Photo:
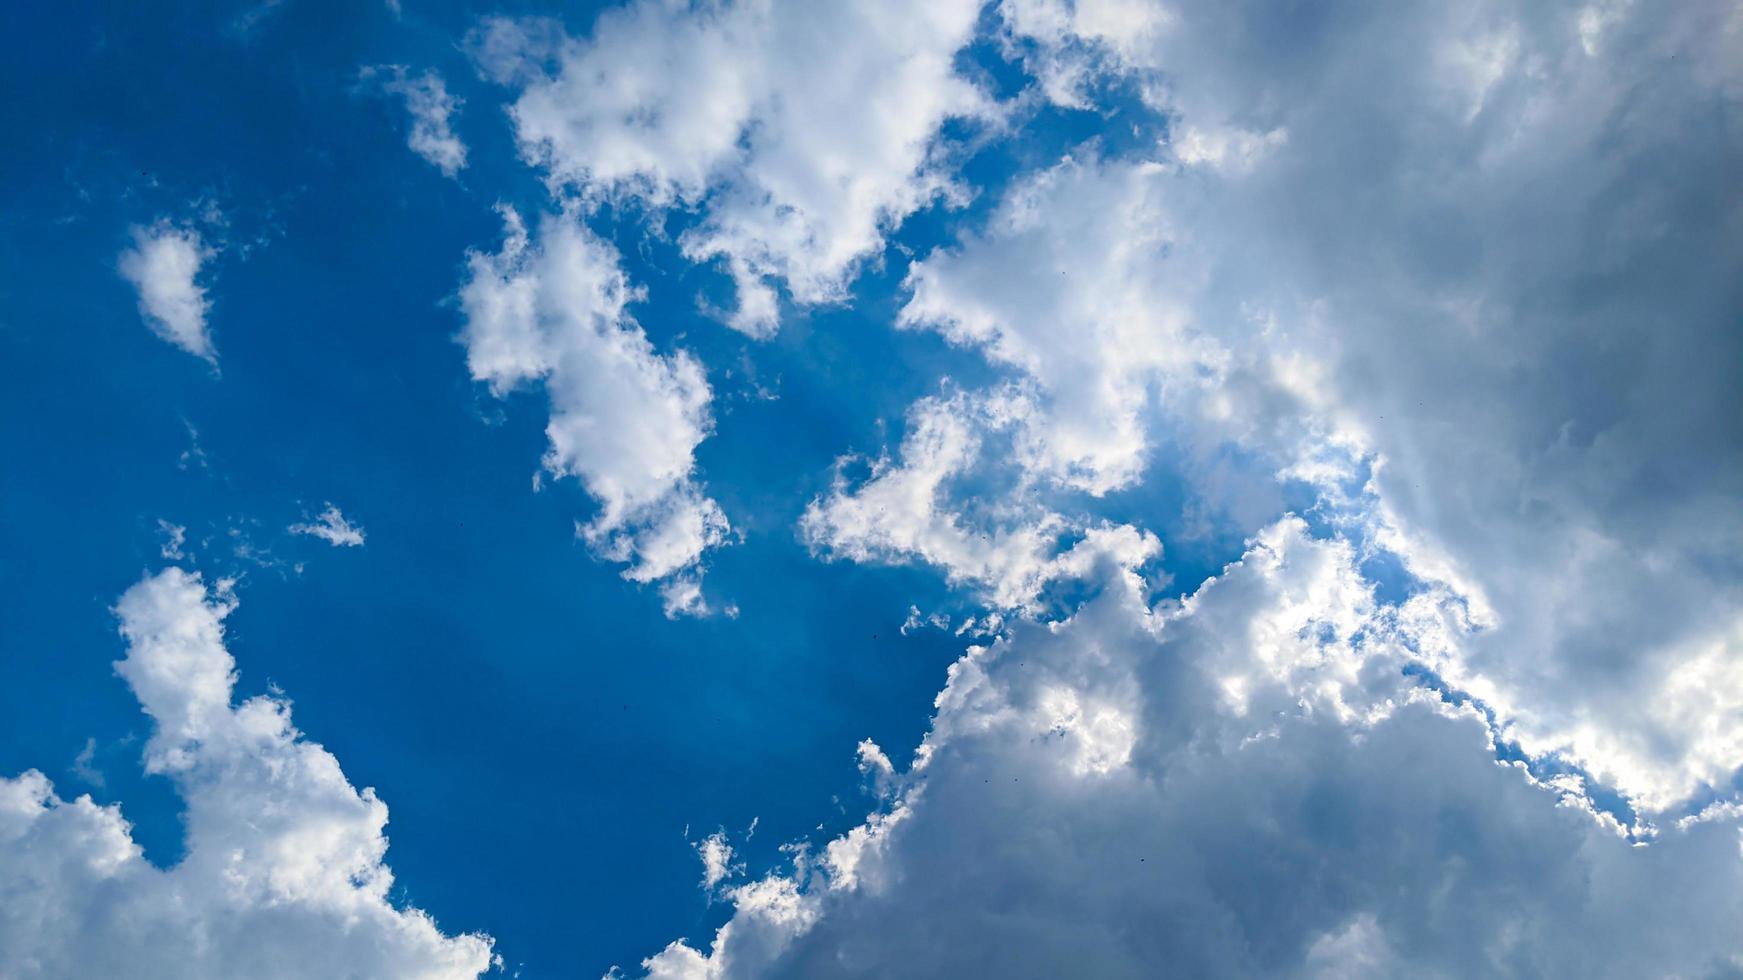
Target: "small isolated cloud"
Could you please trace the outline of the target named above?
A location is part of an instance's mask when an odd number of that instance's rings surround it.
[[[210,460],[200,442],[199,433],[193,423],[184,418],[182,421],[188,437],[189,445],[178,457],[178,468],[184,470],[210,470]]]
[[[681,615],[701,616],[709,613],[709,608],[703,595],[699,579],[693,575],[684,575],[666,581],[659,589],[662,600],[663,611],[668,618],[676,618]]]
[[[695,448],[711,432],[711,391],[700,363],[684,350],[661,355],[626,309],[640,295],[621,270],[618,253],[572,213],[547,216],[533,236],[517,212],[505,208],[506,240],[498,253],[471,252],[468,279],[458,294],[466,322],[460,338],[466,346],[470,373],[500,396],[528,382],[540,381],[550,402],[544,470],[554,477],[575,476],[600,506],[592,522],[577,525],[576,534],[605,559],[628,564],[623,577],[642,583],[660,582],[667,615],[706,613],[698,581],[703,553],[726,542],[730,528],[724,513],[695,480]]]
[[[156,522],[158,530],[163,539],[160,548],[160,554],[163,558],[174,561],[178,561],[184,558],[183,546],[186,540],[186,528],[172,523],[166,520],[160,519]]]
[[[388,76],[382,86],[385,92],[402,97],[412,119],[407,142],[408,147],[452,179],[467,165],[467,148],[452,130],[451,119],[462,104],[462,100],[450,94],[442,77],[433,69],[416,76],[411,76],[403,65],[364,69],[365,79],[384,73]]]
[[[64,799],[38,770],[0,780],[0,964],[0,977],[118,977],[165,980],[195,977],[372,978],[420,980],[474,979],[494,965],[492,940],[480,934],[446,935],[426,912],[394,900],[394,876],[385,863],[387,808],[370,788],[354,789],[332,754],[293,727],[289,702],[270,694],[235,703],[236,663],[224,645],[223,622],[236,605],[222,584],[210,592],[199,576],[171,567],[130,587],[117,606],[128,655],[114,666],[154,724],[144,757],[147,772],[169,778],[185,803],[186,856],[171,869],[147,862],[118,804],[99,805],[87,795]]]
[[[104,775],[94,764],[97,746],[95,737],[88,737],[84,745],[73,761],[71,769],[75,776],[86,784],[100,789],[104,787],[106,781]]]
[[[742,873],[745,867],[740,863],[735,863],[736,853],[727,840],[724,830],[719,830],[694,845],[703,865],[702,887],[711,892],[728,878]]]
[[[347,519],[338,507],[329,502],[319,516],[313,520],[291,524],[288,529],[291,533],[316,537],[335,547],[356,547],[365,544],[365,533],[363,528]]]
[[[196,229],[161,219],[149,227],[135,226],[130,231],[134,244],[121,253],[117,266],[119,273],[136,289],[140,314],[157,336],[216,366],[217,356],[207,323],[210,306],[205,287],[199,282],[202,266],[216,254]]]
[[[229,26],[229,33],[235,40],[246,43],[252,41],[270,20],[284,6],[285,0],[262,0],[245,9],[232,20]]]

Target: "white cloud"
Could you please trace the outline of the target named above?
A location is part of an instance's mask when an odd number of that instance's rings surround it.
[[[703,865],[702,887],[708,891],[712,891],[729,877],[742,873],[744,865],[735,862],[736,853],[727,840],[724,830],[720,830],[698,842],[696,848]]]
[[[1249,172],[1260,163],[1267,153],[1287,141],[1287,131],[1279,127],[1263,134],[1228,128],[1206,130],[1188,126],[1183,128],[1174,144],[1175,154],[1182,163],[1207,166],[1237,174]]]
[[[884,798],[889,796],[897,778],[896,769],[886,753],[872,739],[864,739],[857,745],[858,765],[860,773],[876,796]]]
[[[500,85],[522,86],[549,78],[569,38],[561,21],[550,17],[518,17],[489,16],[483,19],[464,39],[462,47],[474,63],[480,77]]]
[[[900,315],[901,326],[935,328],[955,343],[980,347],[992,361],[1032,377],[1041,389],[1045,418],[1029,420],[1033,431],[1024,448],[1031,469],[1064,484],[1099,494],[1131,484],[1142,470],[1147,442],[1143,413],[1158,379],[1168,372],[1190,387],[1216,366],[1221,352],[1193,333],[1187,312],[1154,273],[1158,260],[1176,246],[1170,220],[1153,192],[1154,168],[1142,167],[1106,175],[1094,164],[1067,163],[1019,185],[991,216],[987,234],[961,250],[936,252],[912,266],[907,282],[912,296]]]
[[[664,614],[669,618],[675,618],[681,615],[702,616],[712,611],[702,592],[699,577],[694,574],[682,574],[664,581],[659,588]],[[704,509],[696,509],[687,513],[685,521],[690,527],[679,527],[673,533],[678,541],[707,540],[698,536],[710,533],[710,528],[697,528],[696,523],[710,518],[710,512]],[[729,606],[727,611],[729,616],[733,607]]]
[[[771,876],[729,890],[735,910],[732,920],[718,932],[713,954],[705,956],[683,942],[673,942],[666,949],[642,962],[649,980],[720,980],[727,977],[758,976],[790,941],[791,936],[809,929],[816,919],[815,902],[805,897],[791,879]]]
[[[161,220],[148,227],[135,226],[130,230],[135,244],[120,254],[117,270],[137,290],[139,313],[157,336],[216,366],[217,356],[206,321],[211,307],[205,288],[199,281],[202,265],[216,255],[196,229]]]
[[[159,549],[161,557],[175,562],[184,559],[183,547],[186,541],[186,528],[163,519],[157,519],[157,529],[164,539]]]
[[[983,228],[915,265],[904,322],[982,351],[1027,398],[1020,417],[990,425],[968,397],[917,405],[901,453],[814,503],[805,521],[813,546],[861,560],[922,559],[976,584],[1034,565],[1034,548],[991,549],[964,533],[951,487],[1002,437],[1027,479],[1102,495],[1137,484],[1161,444],[1196,500],[1233,509],[1254,533],[1244,557],[1184,599],[1150,606],[1138,576],[1112,562],[1082,571],[1103,590],[1066,623],[1025,622],[954,664],[930,733],[904,772],[876,745],[861,745],[861,767],[884,802],[859,828],[736,891],[740,912],[709,941],[674,943],[641,964],[649,977],[1010,976],[1731,976],[1743,967],[1743,863],[1736,803],[1726,801],[1743,758],[1743,683],[1739,682],[1743,465],[1734,279],[1743,200],[1728,192],[1743,130],[1712,125],[1738,112],[1743,18],[1729,4],[1607,5],[1602,20],[1573,6],[1174,4],[1008,2],[1000,8],[1052,98],[1086,106],[1111,66],[1169,118],[1170,139],[1136,160],[1083,154],[1018,184]],[[1397,601],[1380,601],[1365,561],[1389,550],[1415,578]],[[1318,490],[1319,537],[1281,511],[1280,484],[1293,479]],[[1210,464],[1229,451],[1253,461],[1231,475]],[[1418,679],[1424,665],[1451,685],[1446,696]],[[981,514],[1019,498],[994,492]]]
[[[1432,976],[1517,975],[1609,977],[1709,975],[1743,954],[1743,863],[1735,817],[1723,815],[1667,831],[1647,847],[1634,846],[1580,796],[1497,762],[1485,720],[1425,694],[1400,672],[1430,620],[1375,599],[1349,544],[1310,538],[1299,520],[1267,527],[1242,560],[1183,601],[1146,608],[1142,583],[1126,571],[1108,574],[1102,593],[1066,623],[1020,625],[1009,639],[971,650],[952,669],[931,730],[893,800],[813,859],[801,850],[793,870],[729,892],[741,905],[705,952],[676,943],[642,964],[649,977],[1016,976]]]
[[[516,212],[505,209],[506,240],[497,254],[469,253],[469,277],[459,292],[466,323],[462,335],[472,376],[500,395],[530,381],[541,380],[551,406],[545,468],[552,476],[576,476],[601,506],[598,515],[576,532],[608,559],[630,564],[623,576],[644,583],[671,578],[664,590],[668,614],[706,611],[699,591],[677,583],[694,583],[704,551],[725,543],[730,528],[723,512],[694,480],[694,449],[709,434],[711,392],[701,365],[685,351],[659,354],[625,308],[639,296],[620,269],[617,253],[571,212],[544,218],[535,241]]]
[[[1117,66],[1138,59],[1170,29],[1175,19],[1170,6],[1153,0],[999,0],[997,11],[1008,32],[1003,36],[1009,50],[1021,58],[1049,99],[1063,106],[1086,109],[1092,107],[1091,87],[1107,74],[1110,60]],[[1039,42],[1038,51],[1025,46]]]
[[[1592,19],[1569,5],[1523,11],[1506,3],[1280,11],[1269,5],[1179,3],[1129,29],[1077,25],[1089,6],[1029,2],[1000,7],[1039,72],[1076,78],[1060,90],[1085,99],[1101,69],[1118,68],[1168,117],[1172,139],[1140,160],[1080,157],[1018,184],[981,232],[916,264],[905,324],[937,330],[1036,386],[1034,470],[1095,493],[1133,485],[1164,441],[1200,499],[1235,511],[1248,529],[1282,505],[1272,475],[1311,481],[1348,514],[1351,534],[1399,553],[1412,572],[1462,594],[1473,632],[1433,666],[1502,713],[1528,751],[1571,758],[1648,810],[1671,809],[1727,789],[1743,755],[1743,696],[1708,650],[1735,651],[1735,611],[1743,605],[1743,574],[1727,556],[1743,551],[1743,404],[1727,367],[1743,357],[1731,275],[1743,205],[1727,187],[1743,142],[1736,127],[1713,127],[1706,112],[1735,113],[1743,93],[1734,47],[1743,19],[1725,4],[1608,6],[1602,32],[1629,42],[1596,44]],[[1215,464],[1232,447],[1256,461],[1230,479]],[[1698,688],[1713,699],[1701,713],[1669,708]]]
[[[411,118],[408,147],[448,177],[455,177],[467,165],[467,147],[452,131],[451,120],[463,101],[449,94],[444,80],[435,70],[428,70],[417,76],[411,76],[403,66],[388,66],[385,70],[391,76],[382,84],[385,91],[402,97]],[[365,77],[372,75],[379,69],[365,69]]]
[[[487,74],[526,85],[512,109],[524,156],[547,171],[554,186],[575,188],[588,196],[636,195],[657,208],[677,203],[699,208],[701,221],[680,239],[687,256],[696,261],[721,260],[737,285],[737,305],[728,322],[748,334],[764,337],[778,327],[778,284],[802,305],[839,301],[860,264],[878,252],[885,229],[950,189],[937,159],[939,128],[950,118],[987,116],[985,96],[955,71],[954,56],[970,38],[982,6],[980,0],[920,0],[844,5],[781,0],[694,4],[670,0],[642,0],[601,14],[587,39],[554,41],[550,22],[490,22],[473,45]]]
[[[313,520],[295,523],[289,526],[287,530],[294,534],[316,537],[335,547],[360,547],[366,542],[364,529],[348,520],[338,507],[329,502],[319,516]]]
[[[117,606],[129,654],[115,665],[155,724],[145,755],[147,771],[170,777],[185,802],[186,857],[164,870],[146,862],[118,805],[100,806],[87,796],[64,800],[38,771],[0,782],[0,951],[0,974],[21,979],[71,977],[371,977],[431,980],[477,976],[492,966],[491,940],[479,935],[445,936],[427,914],[390,901],[393,876],[384,863],[386,808],[370,789],[354,790],[332,755],[291,727],[289,703],[269,695],[234,704],[235,663],[223,644],[222,621],[235,605],[221,586],[213,597],[198,577],[172,567],[131,587]]]
[[[824,557],[867,562],[922,561],[942,569],[951,583],[973,586],[995,610],[1028,610],[1050,581],[1082,572],[1088,564],[1104,559],[1132,568],[1161,553],[1155,537],[1124,525],[1076,523],[1039,505],[1020,486],[1004,494],[983,495],[958,490],[955,486],[970,476],[1008,463],[1011,451],[994,440],[1008,440],[1030,420],[1036,408],[1022,389],[1009,388],[982,395],[965,394],[923,399],[911,408],[899,460],[884,456],[872,462],[869,476],[855,487],[839,475],[831,492],[811,502],[800,520],[801,534],[811,548]],[[965,501],[998,501],[965,514]],[[856,461],[846,457],[837,467]]]

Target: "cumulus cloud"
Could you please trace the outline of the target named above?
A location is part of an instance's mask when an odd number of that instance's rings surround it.
[[[135,225],[130,232],[134,244],[121,253],[117,266],[120,275],[132,284],[137,294],[139,313],[157,336],[215,366],[218,360],[207,323],[211,305],[200,279],[202,265],[214,257],[216,251],[206,244],[197,230],[162,219],[147,227]]]
[[[287,528],[291,533],[316,537],[335,547],[359,547],[365,543],[365,533],[362,527],[349,521],[338,507],[329,502],[319,516],[311,521],[305,521],[292,524]]]
[[[1292,518],[1265,528],[1242,559],[1184,599],[1147,607],[1142,582],[1127,571],[1106,571],[1101,593],[1065,623],[1019,625],[1010,637],[970,651],[952,667],[932,728],[890,802],[817,854],[800,853],[792,868],[731,891],[737,912],[705,950],[678,942],[643,962],[648,977],[1057,976],[1139,977],[1174,971],[1197,976],[1705,976],[1743,962],[1743,864],[1733,815],[1690,822],[1636,847],[1566,780],[1550,785],[1497,758],[1490,725],[1475,709],[1453,707],[1414,686],[1400,668],[1437,627],[1430,596],[1394,605],[1377,600],[1348,542],[1314,538]]]
[[[459,294],[466,322],[462,334],[471,374],[500,396],[531,381],[541,382],[551,407],[544,468],[555,477],[575,476],[599,504],[599,513],[576,532],[607,559],[628,564],[624,577],[644,584],[661,580],[668,615],[706,611],[696,580],[704,551],[726,542],[730,527],[723,512],[694,479],[694,450],[710,431],[710,389],[701,365],[684,350],[660,355],[626,309],[640,295],[621,270],[616,250],[593,234],[575,213],[546,216],[534,238],[516,211],[505,209],[506,237],[500,252],[468,254],[469,275]]]
[[[451,119],[463,102],[449,93],[442,75],[431,69],[413,77],[404,66],[389,66],[382,69],[365,69],[365,78],[380,72],[388,73],[382,87],[386,92],[401,97],[411,118],[411,126],[407,139],[407,146],[449,178],[455,177],[467,165],[467,148],[452,130]]]
[[[780,285],[801,305],[840,301],[856,268],[879,249],[885,229],[952,188],[939,161],[938,131],[951,118],[985,117],[991,110],[985,96],[955,70],[954,57],[971,37],[982,6],[980,0],[922,0],[848,5],[776,0],[697,4],[671,0],[642,0],[602,13],[585,39],[561,38],[549,21],[487,23],[471,45],[487,74],[525,86],[511,110],[526,159],[545,169],[552,184],[595,197],[635,196],[655,209],[677,203],[699,208],[700,219],[680,240],[693,261],[721,260],[738,288],[730,324],[751,335],[766,336],[778,327]]]
[[[1031,431],[1023,447],[1030,468],[1063,484],[1100,494],[1132,483],[1141,471],[1148,437],[1142,416],[1158,379],[1169,375],[1190,386],[1216,367],[1223,351],[1193,332],[1187,312],[1154,273],[1155,263],[1174,246],[1172,225],[1150,188],[1155,167],[1135,167],[1104,176],[1098,167],[1068,161],[1017,186],[990,218],[987,231],[961,250],[940,250],[912,266],[908,279],[910,298],[900,314],[900,326],[934,328],[956,343],[980,348],[996,363],[1013,368],[1038,384],[1046,417],[1029,420]]]
[[[1733,788],[1743,761],[1742,574],[1743,410],[1734,381],[1740,201],[1729,189],[1741,145],[1743,17],[1729,5],[1314,5],[1005,0],[1000,36],[1057,104],[1095,108],[1112,80],[1167,121],[1162,141],[1133,153],[1089,149],[1017,181],[987,221],[912,266],[901,326],[936,331],[1005,371],[1024,408],[1000,417],[975,395],[922,401],[899,451],[814,502],[801,526],[822,555],[926,562],[979,587],[1036,564],[1045,549],[978,538],[961,512],[1018,514],[1017,526],[1045,528],[1049,513],[1013,494],[952,491],[995,441],[1023,473],[1008,490],[1046,484],[1098,498],[1137,485],[1163,445],[1196,500],[1235,510],[1252,535],[1243,558],[1184,598],[1152,604],[1142,578],[1116,561],[1074,570],[1100,591],[1068,620],[1015,624],[953,665],[929,733],[905,769],[868,741],[859,759],[879,806],[848,833],[726,893],[737,913],[715,936],[673,943],[640,964],[647,977],[1012,976],[1731,976],[1743,969],[1743,857]],[[1314,494],[1313,523],[1277,514],[1285,487]]]
[[[966,393],[923,399],[911,408],[898,459],[885,455],[870,463],[870,474],[855,487],[839,472],[852,458],[841,460],[834,488],[809,504],[800,521],[801,535],[818,555],[864,562],[921,561],[941,569],[951,583],[974,587],[995,610],[1029,611],[1046,585],[1063,576],[1081,575],[1087,566],[1104,559],[1132,568],[1161,554],[1157,538],[1126,525],[1073,521],[1038,504],[1020,485],[980,497],[962,487],[970,476],[999,468],[998,463],[1009,456],[1008,441],[1036,412],[1032,400],[1021,389],[1009,388],[983,394]],[[967,512],[976,500],[990,503]]]
[[[1096,494],[1133,484],[1160,441],[1181,448],[1183,470],[1207,500],[1248,498],[1244,527],[1278,498],[1259,471],[1215,483],[1220,446],[1257,454],[1274,477],[1306,481],[1359,512],[1351,532],[1398,555],[1417,577],[1463,595],[1474,635],[1436,670],[1505,715],[1527,750],[1573,759],[1651,811],[1691,806],[1731,785],[1743,710],[1719,650],[1734,651],[1743,573],[1730,558],[1743,543],[1743,406],[1729,369],[1743,354],[1735,319],[1740,210],[1728,173],[1743,150],[1735,120],[1743,91],[1735,53],[1743,22],[1726,4],[1513,7],[1505,4],[1322,7],[1282,15],[1269,5],[1171,4],[1153,17],[1113,16],[1135,5],[1003,3],[1007,34],[1064,101],[1087,98],[1095,79],[1121,75],[1169,122],[1167,142],[1115,160],[1086,153],[1018,183],[983,230],[915,265],[904,324],[938,331],[1035,384],[1044,410],[1033,451],[1039,470]],[[1685,710],[1697,687],[1707,711]]]
[[[0,779],[0,893],[0,973],[22,979],[78,976],[323,978],[354,976],[432,980],[478,976],[492,966],[492,943],[484,935],[445,935],[426,913],[390,901],[393,875],[384,863],[386,808],[370,789],[354,790],[333,756],[292,727],[289,703],[269,695],[234,704],[235,663],[223,644],[222,622],[235,605],[222,586],[210,593],[198,576],[170,567],[128,589],[117,608],[129,653],[115,665],[154,724],[144,757],[147,771],[170,778],[185,802],[186,857],[167,870],[146,862],[118,805],[98,805],[88,796],[63,800],[40,772]]]

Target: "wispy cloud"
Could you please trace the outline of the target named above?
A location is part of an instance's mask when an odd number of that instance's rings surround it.
[[[329,502],[316,518],[292,524],[287,528],[291,533],[315,537],[335,547],[359,547],[365,543],[365,533],[363,528],[347,519],[338,507]]]
[[[382,90],[402,98],[411,120],[407,142],[410,149],[452,179],[467,166],[468,148],[453,131],[452,120],[463,101],[450,94],[442,77],[432,69],[417,75],[410,74],[405,66],[368,67],[362,74],[366,79],[385,74]]]

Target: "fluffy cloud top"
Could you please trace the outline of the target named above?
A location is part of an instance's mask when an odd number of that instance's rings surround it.
[[[157,336],[216,366],[217,356],[207,324],[210,303],[199,279],[202,265],[213,257],[215,251],[206,245],[197,230],[161,220],[148,227],[132,227],[133,246],[123,251],[118,260],[117,270],[137,290],[139,313]]]
[[[905,771],[873,745],[860,758],[886,798],[861,826],[780,870],[727,889],[737,913],[709,942],[677,942],[641,963],[650,978],[884,976],[1731,976],[1743,969],[1743,859],[1733,796],[1743,758],[1743,618],[1743,402],[1734,383],[1743,337],[1735,328],[1743,203],[1730,189],[1743,148],[1743,17],[1730,4],[1318,5],[1011,0],[999,6],[1003,39],[1059,105],[1093,108],[1114,81],[1167,121],[1162,141],[1131,154],[1086,150],[1018,181],[986,222],[912,266],[902,326],[936,331],[1006,371],[1023,408],[999,413],[990,394],[928,399],[915,406],[900,453],[814,502],[801,527],[819,553],[860,560],[929,562],[990,595],[1024,594],[1060,518],[1012,493],[984,499],[955,485],[993,450],[1023,472],[1013,485],[1103,496],[1137,485],[1164,444],[1197,502],[1229,510],[1252,535],[1245,557],[1183,599],[1151,605],[1143,581],[1116,562],[1074,569],[1102,592],[1068,621],[1027,622],[953,666],[930,733]],[[1260,518],[1288,485],[1315,493],[1314,520]],[[1370,560],[1402,563],[1382,601]],[[1229,451],[1256,462],[1233,474],[1215,462]],[[983,538],[964,515],[1006,517]]]
[[[1161,440],[1183,448],[1184,468],[1207,501],[1266,494],[1264,479],[1229,482],[1203,463],[1227,445],[1261,455],[1279,477],[1305,479],[1347,504],[1360,485],[1361,536],[1399,553],[1414,574],[1463,594],[1478,635],[1436,669],[1504,713],[1527,748],[1575,759],[1648,809],[1678,808],[1726,786],[1743,759],[1743,702],[1722,650],[1735,650],[1743,573],[1730,558],[1743,544],[1743,406],[1730,369],[1743,355],[1734,315],[1742,206],[1728,188],[1739,155],[1743,19],[1724,4],[1560,6],[1521,11],[1504,4],[1322,7],[1285,17],[1268,5],[1172,4],[1154,18],[1113,16],[1133,5],[1023,3],[1000,8],[1031,62],[1069,100],[1097,70],[1135,77],[1145,98],[1169,116],[1171,140],[1134,160],[1082,156],[1019,183],[983,230],[915,265],[904,323],[937,330],[1035,383],[1044,409],[1029,448],[1036,470],[1095,493],[1130,484]]]
[[[1497,759],[1484,717],[1423,694],[1399,669],[1438,626],[1429,596],[1398,606],[1377,601],[1347,543],[1313,539],[1299,520],[1269,526],[1242,559],[1185,600],[1146,607],[1142,582],[1122,571],[1107,577],[1102,594],[1066,623],[1021,625],[1009,639],[972,650],[952,668],[932,729],[891,802],[791,871],[730,889],[738,910],[705,952],[677,943],[642,964],[650,978],[1002,975],[1144,977],[1165,969],[1197,976],[1365,977],[1474,975],[1604,977],[1721,975],[1743,963],[1743,866],[1735,817],[1721,814],[1670,829],[1649,847],[1634,846],[1567,781],[1548,785]]]
[[[117,806],[97,806],[88,795],[64,801],[38,771],[0,780],[0,946],[0,974],[15,978],[110,977],[391,978],[446,980],[475,977],[492,967],[492,941],[480,935],[445,936],[426,913],[391,902],[392,874],[384,863],[386,808],[370,789],[354,790],[332,755],[291,727],[289,703],[269,695],[234,704],[235,663],[223,644],[222,621],[235,605],[222,590],[212,597],[198,577],[172,567],[131,587],[117,606],[129,654],[115,665],[155,724],[144,754],[147,770],[170,778],[185,801],[186,854],[174,868],[160,869],[145,860]]]
[[[955,71],[954,56],[970,39],[982,6],[979,0],[914,0],[869,4],[829,4],[776,0],[692,4],[681,0],[642,0],[601,14],[587,39],[558,38],[548,23],[495,21],[475,46],[492,74],[525,85],[512,111],[525,157],[548,172],[551,182],[593,195],[634,194],[656,207],[680,201],[700,208],[701,220],[681,241],[692,260],[724,260],[739,295],[729,323],[752,335],[767,335],[778,326],[778,282],[802,305],[840,300],[857,265],[878,250],[884,230],[949,188],[937,156],[937,133],[947,119],[985,115],[984,95]]]
[[[517,213],[505,209],[506,237],[500,252],[469,255],[470,276],[459,292],[466,323],[462,335],[472,376],[500,395],[532,380],[542,381],[551,405],[545,468],[555,476],[576,476],[600,505],[600,513],[578,532],[611,560],[630,563],[624,577],[643,583],[663,580],[668,614],[705,610],[694,581],[703,552],[726,541],[729,528],[725,515],[693,479],[695,447],[709,434],[711,392],[700,363],[683,351],[660,355],[625,309],[638,295],[621,270],[615,250],[588,230],[578,215],[567,213],[545,217],[534,239]]]
[[[844,462],[798,523],[819,558],[926,564],[983,598],[1008,632],[954,664],[926,739],[905,767],[869,740],[858,751],[877,809],[847,834],[757,877],[723,831],[698,842],[703,888],[735,909],[711,941],[677,941],[640,964],[651,978],[878,976],[1724,976],[1743,972],[1743,871],[1735,790],[1743,773],[1743,403],[1738,278],[1743,244],[1743,13],[1726,2],[1278,4],[1243,0],[916,0],[842,5],[780,0],[631,0],[575,39],[550,20],[489,21],[471,44],[483,70],[516,91],[510,112],[522,156],[542,172],[559,209],[531,229],[511,210],[500,250],[471,252],[459,295],[470,374],[498,395],[537,384],[549,402],[547,473],[577,478],[599,507],[577,533],[634,581],[660,584],[669,615],[702,611],[701,566],[730,528],[695,472],[713,395],[698,360],[655,348],[628,310],[641,295],[587,219],[611,212],[677,223],[688,260],[722,264],[738,288],[730,323],[753,337],[776,330],[781,302],[838,302],[894,226],[938,198],[960,199],[943,132],[953,120],[1013,120],[1035,105],[1074,126],[1095,112],[1148,114],[1155,141],[1102,140],[1025,170],[953,240],[910,265],[898,324],[979,353],[1000,380],[919,400],[895,452]],[[104,971],[262,973],[289,948],[317,947],[327,973],[468,977],[489,965],[488,940],[443,935],[420,913],[388,904],[381,805],[289,726],[287,706],[269,697],[236,706],[219,627],[228,602],[172,571],[133,589],[120,608],[132,651],[120,669],[158,725],[146,758],[189,799],[189,860],[166,872],[143,863],[116,809],[60,800],[38,773],[0,784],[1,890],[27,898],[0,911],[0,963],[25,976]],[[1156,602],[1137,570],[1161,552],[1154,534],[1095,516],[1159,467],[1249,539],[1243,558],[1183,597]],[[211,361],[198,234],[163,224],[141,230],[120,264],[158,334]],[[399,78],[424,154],[450,174],[464,164],[441,80]],[[958,71],[958,56],[984,27],[1036,84],[1001,107]],[[1082,608],[1045,623],[1041,596],[1058,583]],[[1282,514],[1286,491],[1313,500],[1309,521]]]

